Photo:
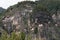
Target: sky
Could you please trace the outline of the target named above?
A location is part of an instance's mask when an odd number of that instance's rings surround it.
[[[23,0],[0,0],[0,7],[7,9],[8,7],[18,3],[18,2],[25,1]],[[35,0],[31,0],[33,1]]]

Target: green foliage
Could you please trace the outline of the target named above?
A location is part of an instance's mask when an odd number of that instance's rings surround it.
[[[8,38],[8,36],[6,32],[3,32],[0,38],[0,40],[7,40]]]
[[[25,33],[23,32],[20,33],[20,37],[21,39],[19,40],[25,40]]]
[[[31,40],[32,39],[31,35],[28,35],[27,38],[27,40]]]
[[[15,40],[16,36],[15,32],[12,33],[10,38],[12,39],[10,40]]]
[[[57,6],[60,11],[60,0],[39,0],[38,4],[41,4],[47,7],[47,12],[48,10],[50,14],[56,13]]]
[[[46,6],[45,6],[41,4],[37,4],[35,8],[33,10],[34,13],[40,11],[47,11],[47,10]]]
[[[38,29],[39,28],[35,27],[34,32],[36,35],[38,33]]]
[[[16,33],[14,32],[11,33],[11,35],[6,33],[7,32],[5,32],[1,35],[0,40],[25,40],[25,35],[22,31],[20,34],[16,35]]]

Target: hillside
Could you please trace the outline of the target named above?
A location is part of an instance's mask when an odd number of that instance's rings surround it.
[[[19,2],[16,4],[12,6],[11,6],[4,12],[4,15],[2,16],[2,20],[0,21],[1,22],[0,25],[2,25],[1,27],[6,31],[7,34],[9,35],[11,35],[12,38],[11,39],[14,40],[15,37],[16,35],[14,35],[15,32],[17,35],[19,35],[19,33],[21,33],[21,35],[18,37],[18,40],[19,40],[19,37],[21,37],[21,39],[20,40],[60,40],[60,35],[59,34],[60,34],[60,6],[59,5],[60,4],[60,1],[59,2],[58,1],[53,1],[51,0],[51,1],[47,1],[47,0],[45,1],[43,0],[43,1],[36,1],[36,2],[32,2],[32,1],[23,1],[23,2]],[[55,5],[56,2],[58,5]],[[10,34],[13,33],[13,35]],[[8,39],[8,37],[7,38]],[[21,32],[22,32],[22,33]],[[5,35],[6,36],[6,35]],[[3,37],[3,36],[2,36]],[[13,37],[12,36],[13,36]],[[10,38],[10,37],[9,37]],[[17,37],[16,37],[17,38]],[[16,39],[15,39],[16,40]]]

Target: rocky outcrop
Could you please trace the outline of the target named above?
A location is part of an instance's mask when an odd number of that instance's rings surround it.
[[[30,15],[32,13],[33,7],[36,5],[34,2],[21,2],[21,3],[19,3],[16,6],[20,6],[18,8],[12,8],[12,10],[8,10],[9,12],[6,12],[6,17],[4,18],[3,23],[4,24],[4,27],[6,30],[8,30],[8,33],[10,31],[11,32],[11,31],[17,31],[18,32],[19,31],[20,32],[20,31],[26,31],[30,27]],[[32,5],[34,5],[32,6]],[[14,14],[12,15],[12,14]],[[21,5],[22,4],[22,5]],[[7,13],[8,13],[8,14]],[[28,28],[27,28],[28,27]],[[27,29],[26,28],[27,28]]]

